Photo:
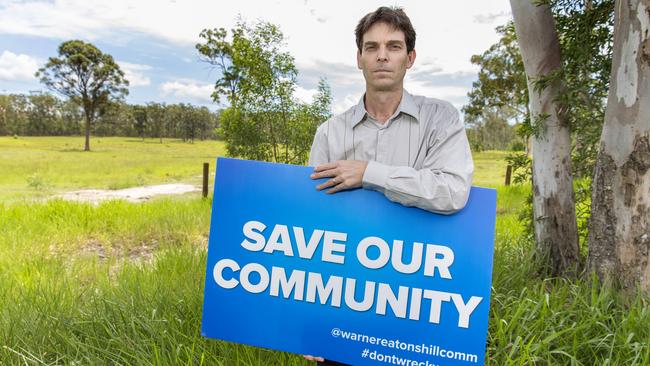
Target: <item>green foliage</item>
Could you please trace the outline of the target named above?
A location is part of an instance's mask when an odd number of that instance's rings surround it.
[[[133,126],[142,139],[144,139],[147,126],[148,125],[147,108],[139,105],[132,108],[132,114],[134,122]]]
[[[476,125],[466,130],[472,151],[495,150],[505,150],[509,149],[513,142],[519,142],[523,143],[522,139],[516,135],[516,127],[509,124],[506,116],[504,116],[501,109],[495,109],[483,113],[483,123]]]
[[[578,1],[574,0],[554,0],[549,3],[553,10],[561,45],[563,61],[563,77],[567,86],[562,102],[567,108],[566,115],[572,131],[572,158],[574,174],[578,177],[592,177],[603,124],[612,63],[613,47],[614,9],[615,0]]]
[[[85,107],[87,103],[96,110],[100,105],[108,101],[113,97],[117,97],[128,94],[128,81],[124,79],[124,74],[110,55],[102,53],[98,48],[91,44],[78,40],[63,42],[58,49],[58,57],[50,57],[47,63],[38,71],[36,76],[49,88],[76,101]]]
[[[538,90],[558,80],[564,81],[565,87],[558,102],[563,106],[560,112],[571,128],[573,171],[577,177],[592,176],[604,117],[605,102],[607,95],[612,56],[614,12],[614,0],[579,1],[575,0],[549,0],[540,2],[549,4],[554,14],[562,55],[562,68],[555,73],[534,80],[534,89]],[[467,121],[472,125],[484,123],[485,115],[495,108],[507,107],[514,114],[511,118],[522,126],[518,131],[523,138],[541,134],[546,116],[528,116],[528,92],[523,65],[517,44],[513,25],[510,21],[507,25],[496,28],[502,38],[482,54],[472,56],[472,62],[480,67],[479,77],[469,94],[470,102],[463,108]]]
[[[580,246],[583,254],[586,258],[588,250],[587,241],[588,237],[589,221],[591,210],[591,186],[592,180],[588,177],[574,180],[574,190],[575,194],[577,226]]]
[[[203,30],[200,35],[203,43],[196,44],[196,48],[203,60],[219,69],[221,76],[216,82],[213,98],[216,102],[227,100],[231,106],[222,113],[219,134],[226,142],[228,154],[249,159],[298,164],[305,164],[316,127],[330,116],[331,93],[325,81],[321,80],[313,105],[306,105],[295,100],[293,96],[296,85],[297,70],[292,56],[284,50],[284,36],[276,25],[260,21],[249,25],[240,19],[231,31],[231,39],[228,39],[228,33],[224,28]]]
[[[532,160],[526,153],[522,152],[514,152],[505,157],[505,159],[512,168],[512,183],[517,184],[523,184],[531,182],[532,178]]]
[[[218,125],[218,113],[214,113],[206,108],[183,103],[179,104],[149,103],[145,105],[132,105],[119,101],[109,101],[98,110],[96,121],[91,127],[92,134],[98,136],[124,136],[157,138],[162,144],[163,138],[179,138],[189,142],[197,138],[201,140],[215,138],[214,130]],[[75,102],[61,100],[51,94],[43,93],[33,93],[29,95],[13,94],[0,96],[0,135],[49,136],[65,136],[80,135],[85,113]]]
[[[0,135],[12,135],[35,136],[51,135],[55,136],[66,135],[78,135],[80,131],[80,124],[83,119],[83,115],[77,104],[70,101],[63,101],[48,93],[32,93],[28,95],[14,94],[0,95]]]
[[[27,177],[27,183],[29,187],[35,190],[39,191],[44,189],[46,185],[43,179],[40,175],[36,174],[33,174]]]
[[[58,49],[58,57],[50,57],[47,63],[35,74],[46,87],[65,96],[83,108],[86,122],[86,139],[85,150],[90,150],[88,138],[91,126],[101,108],[112,100],[120,98],[128,93],[128,83],[118,65],[110,55],[102,53],[98,48],[91,44],[78,40],[62,42]]]
[[[468,93],[469,103],[462,108],[467,122],[471,125],[481,124],[486,114],[498,109],[511,120],[517,123],[524,123],[529,117],[527,83],[524,68],[516,38],[514,23],[510,22],[507,24],[496,28],[497,33],[501,35],[500,40],[481,55],[475,55],[471,56],[471,62],[480,67],[478,78],[472,85],[472,90]]]

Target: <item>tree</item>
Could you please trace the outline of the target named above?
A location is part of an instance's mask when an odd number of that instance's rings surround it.
[[[571,128],[572,150],[572,169],[575,177],[592,177],[604,115],[611,66],[614,0],[593,0],[584,2],[576,0],[547,0],[555,18],[562,57],[561,76],[565,83],[565,87],[561,97],[566,108],[566,119]],[[505,108],[512,112],[511,121],[521,122],[517,129],[520,136],[527,139],[532,132],[528,108],[528,94],[526,80],[513,22],[496,28],[502,38],[482,54],[472,56],[472,62],[480,67],[479,75],[469,94],[469,103],[463,108],[468,124],[473,127],[485,124],[485,113],[493,113],[495,108]]]
[[[228,32],[222,28],[202,30],[200,37],[204,40],[195,46],[203,60],[219,69],[221,76],[216,82],[213,98],[216,102],[226,99],[230,105],[221,115],[219,134],[226,142],[228,155],[253,159],[298,164],[304,163],[315,131],[313,118],[307,118],[314,115],[292,97],[296,86],[297,70],[292,56],[283,50],[284,44],[284,36],[276,25],[260,21],[250,25],[240,20],[231,31],[231,39],[228,39]],[[317,100],[317,108],[323,108],[322,100]]]
[[[149,117],[148,122],[149,123],[148,128],[151,138],[159,138],[160,143],[164,142],[163,141],[163,137],[166,123],[165,118],[165,109],[166,109],[164,104],[156,103],[151,102],[147,106],[147,112],[146,112]]]
[[[516,134],[517,126],[512,126],[508,123],[511,111],[510,109],[496,108],[487,108],[482,113],[481,122],[473,124],[473,126],[466,131],[470,145],[473,151],[494,150],[508,150],[513,148],[516,141],[524,148],[524,143],[517,138]]]
[[[527,75],[531,117],[533,162],[533,207],[535,234],[538,252],[549,256],[552,274],[559,274],[572,269],[579,263],[579,251],[571,169],[571,140],[565,113],[566,108],[562,103],[560,96],[563,92],[564,86],[560,77],[562,65],[559,42],[551,9],[546,4],[537,5],[531,0],[510,0],[511,6],[524,67]]]
[[[616,17],[613,65],[604,127],[602,132],[592,191],[592,209],[589,233],[589,267],[602,277],[614,278],[627,288],[637,285],[646,290],[650,290],[650,121],[650,34],[650,5],[647,1],[633,0],[618,0],[616,8]]]
[[[42,69],[35,74],[46,87],[67,97],[79,104],[84,109],[85,121],[85,140],[84,151],[90,151],[89,139],[91,127],[96,118],[100,108],[108,103],[113,99],[118,99],[128,93],[128,83],[118,65],[110,55],[102,53],[98,48],[91,44],[78,40],[71,40],[61,44],[58,49],[58,57],[51,57]]]
[[[56,131],[60,121],[59,106],[60,101],[57,98],[50,94],[44,93],[33,93],[28,98],[29,103],[28,112],[28,122],[26,128],[25,134],[33,136],[44,136],[50,134],[57,134]]]
[[[527,84],[524,67],[516,37],[514,22],[496,28],[497,33],[501,34],[500,40],[481,55],[475,55],[471,56],[471,62],[480,67],[477,81],[473,82],[472,89],[468,94],[469,103],[462,108],[467,122],[471,125],[480,124],[481,120],[485,118],[485,113],[497,109],[504,109],[502,113],[508,113],[516,123],[525,123],[529,117]]]
[[[144,142],[144,140],[146,131],[148,127],[148,118],[147,107],[138,105],[132,106],[132,112],[134,120],[133,126],[135,130]]]
[[[567,109],[567,121],[571,127],[572,141],[572,166],[575,177],[592,177],[605,113],[605,103],[608,93],[612,56],[614,0],[591,0],[587,1],[569,0],[552,0],[550,4],[556,20],[556,27],[559,34],[563,60],[562,76],[566,86],[562,99]]]

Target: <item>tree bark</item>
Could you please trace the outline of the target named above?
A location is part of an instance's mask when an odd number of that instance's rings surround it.
[[[592,207],[589,232],[589,268],[603,279],[610,277],[624,287],[633,288],[637,285],[646,290],[650,290],[650,36],[650,0],[618,0],[616,6],[616,16],[613,60],[608,101],[592,189]]]
[[[561,56],[558,38],[552,13],[547,5],[536,6],[532,0],[510,0],[515,27],[527,77],[530,100],[531,123],[536,124],[536,132],[532,137],[533,167],[533,207],[535,234],[538,252],[548,257],[551,265],[551,274],[556,275],[574,271],[580,261],[570,156],[571,147],[569,127],[563,112],[564,108],[559,100],[564,87],[563,82],[558,76],[542,87],[536,83],[541,77],[545,77],[561,71]]]
[[[91,117],[90,118],[87,114],[86,116],[85,131],[85,142],[84,151],[90,151],[90,146],[89,139],[90,135]]]

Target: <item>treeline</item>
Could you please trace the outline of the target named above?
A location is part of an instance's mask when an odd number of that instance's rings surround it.
[[[98,136],[120,136],[161,139],[166,138],[180,139],[191,142],[197,139],[217,139],[216,130],[219,126],[219,114],[212,112],[207,108],[184,104],[149,103],[145,105],[134,105],[121,102],[112,102],[102,107],[95,122],[91,127],[91,134]],[[84,111],[78,104],[70,100],[62,100],[49,93],[33,93],[29,95],[19,94],[0,95],[0,135],[37,136],[57,136],[84,135]]]
[[[466,131],[467,135],[472,151],[499,150],[524,151],[526,148],[526,139],[521,136],[518,132],[520,125],[509,123],[507,118],[497,112],[486,112],[480,123],[474,124],[470,124]]]

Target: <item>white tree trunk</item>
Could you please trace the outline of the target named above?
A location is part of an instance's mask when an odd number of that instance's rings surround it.
[[[579,249],[571,169],[571,150],[570,133],[559,98],[564,88],[563,81],[557,78],[542,88],[536,87],[536,81],[541,77],[548,76],[561,69],[561,58],[558,38],[552,13],[547,5],[536,6],[532,0],[510,0],[518,40],[527,77],[530,102],[531,122],[538,126],[532,140],[533,166],[533,206],[535,233],[538,251],[549,256],[552,272],[558,274],[574,269],[579,262]]]
[[[603,277],[612,276],[624,286],[633,287],[637,285],[646,290],[650,290],[650,99],[650,0],[618,0],[616,6],[614,52],[608,101],[593,185],[589,241],[589,267]]]

